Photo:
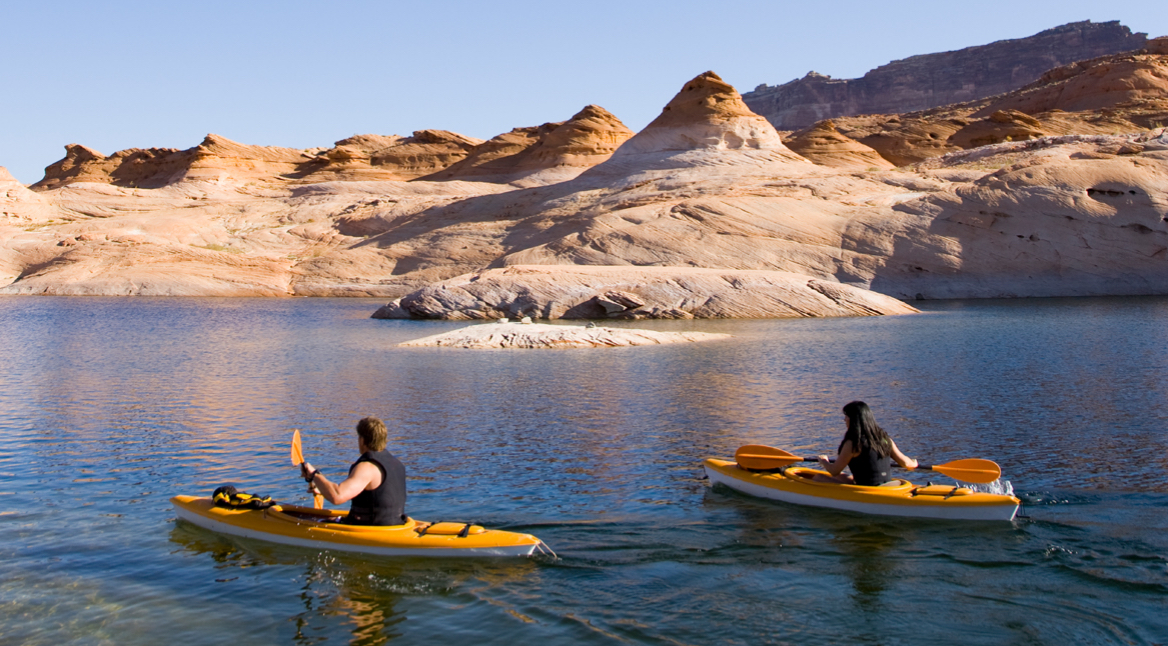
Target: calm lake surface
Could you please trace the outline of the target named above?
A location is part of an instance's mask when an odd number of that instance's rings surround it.
[[[330,299],[0,298],[0,644],[225,644],[537,643],[1168,644],[1168,298],[928,302],[917,316],[814,320],[642,322],[633,327],[731,333],[728,341],[661,347],[544,351],[397,349],[398,342],[460,327],[457,323],[371,320],[379,301]],[[293,503],[310,500],[289,459],[290,428],[302,428],[305,453],[326,475],[340,475],[356,454],[353,424],[364,415],[382,416],[411,478],[407,513],[422,520],[462,520],[539,535],[560,558],[448,560],[369,558],[235,540],[176,521],[168,498],[179,493],[206,495],[224,483]],[[1008,524],[885,519],[765,502],[711,486],[702,477],[701,458],[731,455],[741,443],[765,443],[801,453],[832,452],[843,433],[842,404],[864,398],[907,454],[935,464],[969,456],[996,460],[1023,500],[1025,518]]]

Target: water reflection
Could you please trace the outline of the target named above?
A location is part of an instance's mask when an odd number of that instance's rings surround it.
[[[862,611],[876,613],[882,610],[882,595],[892,577],[891,556],[900,541],[893,535],[885,532],[879,524],[867,519],[855,518],[856,527],[831,536],[830,541],[844,557],[841,566],[852,582],[855,602]]]

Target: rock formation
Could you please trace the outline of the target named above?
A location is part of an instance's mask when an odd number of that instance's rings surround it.
[[[793,137],[786,140],[787,147],[816,164],[840,169],[865,169],[878,170],[894,168],[893,164],[882,157],[875,150],[840,133],[831,120],[825,120]]]
[[[316,183],[328,181],[410,180],[435,172],[464,158],[481,140],[439,130],[416,131],[412,137],[358,135],[338,142],[331,148],[321,151],[241,144],[211,133],[198,146],[184,150],[160,148],[122,150],[107,157],[90,148],[76,144],[66,145],[66,157],[46,168],[46,177],[31,186],[37,190],[46,190],[80,182],[92,182],[130,188],[159,188],[186,180],[282,183]]]
[[[232,180],[236,181],[265,180],[291,173],[310,158],[306,152],[294,149],[241,144],[210,133],[198,146],[185,150],[159,148],[123,150],[107,157],[90,148],[76,144],[66,145],[66,157],[46,168],[46,176],[31,187],[40,190],[56,188],[79,182],[92,182],[132,188],[157,188],[181,181],[202,179],[216,181]]]
[[[477,349],[557,349],[657,345],[730,339],[730,335],[698,332],[666,332],[620,328],[572,326],[542,324],[494,323],[472,326],[399,344],[403,347],[447,347]]]
[[[596,167],[593,171],[609,175],[648,170],[691,167],[699,165],[754,164],[772,162],[807,162],[783,145],[777,132],[765,119],[750,111],[737,91],[713,72],[706,72],[689,81],[655,120],[618,148],[609,161]]]
[[[877,170],[814,165],[787,148],[769,122],[749,112],[734,89],[710,72],[689,81],[652,124],[622,144],[607,160],[566,181],[529,186],[471,181],[341,180],[317,182],[295,173],[272,177],[292,156],[283,149],[234,149],[223,142],[206,142],[205,165],[180,165],[181,179],[152,190],[80,180],[33,192],[6,184],[0,227],[0,294],[374,295],[393,300],[409,315],[440,316],[511,308],[539,289],[540,316],[590,310],[589,316],[752,316],[865,311],[842,303],[868,303],[867,288],[898,299],[1168,293],[1168,139],[1162,128],[1137,132],[1141,123],[1154,125],[1165,55],[1148,52],[1082,62],[1020,92],[911,115],[855,117],[834,120],[839,134],[880,150],[862,130],[891,137],[911,124],[933,148],[916,166]],[[1112,102],[1102,110],[1026,113],[1020,101],[1073,102],[1101,96]],[[806,140],[807,150],[864,152],[824,128]],[[538,273],[499,281],[491,271],[538,264],[565,286],[554,291]],[[76,150],[68,172],[76,179],[106,158]],[[794,283],[729,275],[733,272],[798,273]],[[377,150],[395,149],[398,140],[371,139],[341,145]],[[627,281],[642,271],[661,272],[662,280]],[[1127,134],[1098,133],[1109,124],[1121,124]],[[609,274],[602,280],[580,269],[583,264]],[[432,289],[448,279],[450,297]],[[1059,134],[1079,124],[1096,130]],[[301,151],[313,164],[318,151]]]
[[[1134,33],[1117,22],[1094,23],[1085,21],[1060,26],[1025,38],[1007,40],[954,51],[916,56],[895,61],[870,71],[859,79],[836,79],[812,72],[803,78],[775,87],[761,86],[743,96],[746,104],[781,130],[799,130],[823,119],[864,114],[893,114],[924,110],[939,106],[976,100],[1016,89],[1035,81],[1049,69],[1087,59],[1141,49],[1146,44],[1146,34]]]
[[[432,181],[467,180],[532,186],[563,181],[573,178],[583,171],[608,159],[617,148],[634,134],[619,119],[599,106],[589,105],[566,122],[547,123],[540,126],[513,129],[475,147],[465,159],[422,179]]]
[[[776,318],[903,314],[917,311],[900,301],[861,289],[789,272],[706,269],[686,267],[540,266],[515,266],[478,272],[442,281],[412,293],[379,310],[373,318],[408,318],[464,320],[527,316],[544,319],[607,319]]]

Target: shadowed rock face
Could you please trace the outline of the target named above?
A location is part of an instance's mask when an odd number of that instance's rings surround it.
[[[839,80],[812,72],[805,77],[776,87],[760,86],[743,97],[748,106],[781,130],[798,130],[823,119],[864,114],[891,114],[918,111],[949,104],[976,100],[1016,89],[1035,81],[1048,70],[1081,60],[1141,49],[1147,43],[1146,34],[1133,32],[1116,22],[1094,23],[1087,21],[1057,27],[1026,38],[999,41],[991,44],[954,51],[916,56],[892,62],[869,72],[859,79]]]

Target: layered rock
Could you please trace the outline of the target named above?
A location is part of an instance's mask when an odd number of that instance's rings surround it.
[[[320,152],[310,163],[303,166],[295,176],[300,182],[389,180],[404,181],[416,179],[447,168],[465,159],[484,141],[443,130],[423,130],[414,132],[411,137],[360,135],[339,141],[330,149]]]
[[[617,148],[634,134],[619,119],[599,106],[589,105],[566,122],[547,123],[540,126],[515,129],[497,136],[473,149],[467,158],[439,172],[421,179],[435,181],[463,180],[538,185],[571,179],[584,170],[607,160]]]
[[[900,115],[874,115],[834,119],[833,123],[840,132],[878,151],[882,157],[899,166],[915,163],[955,151],[986,145],[1055,135],[1135,133],[1168,124],[1168,55],[1141,52],[1103,57],[1050,70],[1039,80],[1023,88],[987,99]]]
[[[430,336],[398,344],[402,347],[447,347],[477,349],[555,349],[662,345],[727,339],[730,335],[698,332],[666,332],[623,328],[568,326],[558,325],[505,323],[476,325],[446,333]]]
[[[781,130],[798,130],[823,119],[864,114],[891,114],[918,111],[949,104],[976,100],[1017,89],[1034,81],[1052,68],[1091,58],[1142,49],[1147,41],[1146,34],[1134,33],[1117,22],[1094,23],[1086,21],[1061,26],[1024,38],[999,41],[986,45],[898,60],[870,71],[859,79],[836,79],[812,72],[805,77],[776,87],[761,86],[743,96],[746,104]]]
[[[676,267],[580,266],[514,266],[455,277],[418,290],[379,310],[373,318],[407,318],[464,320],[527,316],[544,319],[603,319],[776,318],[903,314],[917,311],[900,301],[861,289],[787,272],[710,269]]]

